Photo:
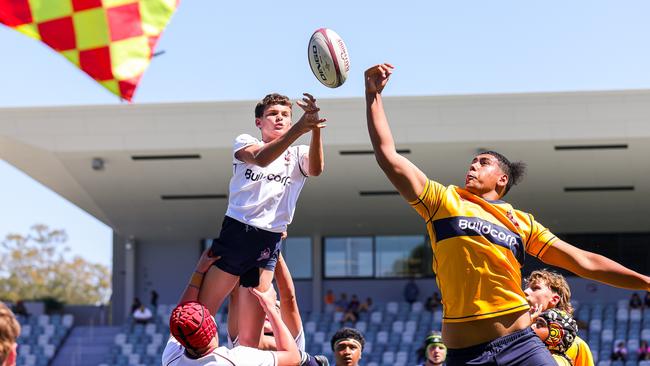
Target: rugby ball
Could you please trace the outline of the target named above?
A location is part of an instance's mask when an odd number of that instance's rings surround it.
[[[334,88],[341,86],[347,78],[350,66],[350,62],[346,46],[340,36],[332,30],[327,28],[320,28],[313,33],[310,39],[308,47],[308,53],[309,63],[314,74],[319,81],[327,87]]]

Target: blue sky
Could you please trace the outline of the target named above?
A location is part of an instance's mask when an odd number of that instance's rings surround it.
[[[387,60],[398,67],[385,95],[429,95],[583,90],[645,89],[650,87],[650,23],[650,2],[589,0],[529,2],[515,1],[449,1],[355,2],[334,0],[316,5],[293,1],[284,2],[279,5],[268,2],[229,2],[184,0],[157,47],[166,53],[154,59],[135,95],[134,103],[257,99],[271,91],[278,91],[294,98],[306,90],[318,97],[360,97],[363,92],[363,69]],[[2,107],[28,107],[53,105],[118,104],[118,100],[62,58],[39,43],[4,27],[0,27],[0,114]],[[1,162],[0,203],[3,207],[0,236],[10,232],[24,232],[36,221],[67,230],[73,250],[94,261],[110,263],[110,229],[9,166]],[[350,76],[342,87],[331,90],[319,84],[311,73],[307,61],[307,42],[312,32],[319,27],[329,27],[338,32],[347,44],[351,60]]]

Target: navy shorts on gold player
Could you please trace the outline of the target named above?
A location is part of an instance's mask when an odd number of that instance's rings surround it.
[[[531,328],[524,329],[486,343],[460,349],[448,349],[445,365],[450,366],[470,365],[493,366],[509,365],[524,366],[557,366],[557,364],[544,344]]]
[[[281,248],[281,234],[267,231],[242,223],[225,215],[219,238],[214,240],[211,248],[213,255],[222,257],[213,264],[218,268],[230,274],[240,277],[240,285],[246,287],[255,287],[259,285],[259,268],[274,271]]]

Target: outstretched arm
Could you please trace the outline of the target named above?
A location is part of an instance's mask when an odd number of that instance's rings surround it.
[[[208,271],[214,262],[221,257],[212,257],[210,249],[208,247],[202,254],[198,262],[190,280],[185,289],[179,301],[179,304],[189,301],[198,301],[199,292],[206,272]]]
[[[283,135],[274,140],[263,145],[250,145],[234,153],[236,158],[247,163],[263,167],[267,166],[278,158],[285,151],[302,135],[310,131],[318,130],[324,126],[325,119],[320,119],[318,115],[319,109],[315,102],[314,97],[304,92],[303,102],[297,102],[298,106],[304,110],[303,116]]]
[[[389,64],[381,64],[369,68],[365,73],[366,95],[366,108],[368,129],[377,162],[386,175],[402,196],[408,201],[412,201],[418,198],[426,183],[426,175],[407,159],[397,153],[392,135],[384,109],[381,94],[392,72],[393,66]]]
[[[563,268],[572,272],[581,277],[590,279],[604,283],[612,286],[629,289],[650,291],[650,277],[638,273],[625,267],[618,263],[601,255],[579,249],[561,240],[559,240],[550,246],[541,259],[545,263]]]

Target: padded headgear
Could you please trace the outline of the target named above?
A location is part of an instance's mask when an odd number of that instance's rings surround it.
[[[194,350],[198,350],[207,347],[217,333],[217,329],[216,324],[208,309],[200,303],[193,301],[179,304],[171,313],[169,327],[172,334],[180,344],[187,348]]]
[[[552,308],[542,312],[539,316],[546,320],[549,333],[545,343],[550,352],[563,354],[567,351],[574,341],[577,335],[578,329],[577,324],[573,317],[565,312],[556,308]]]

